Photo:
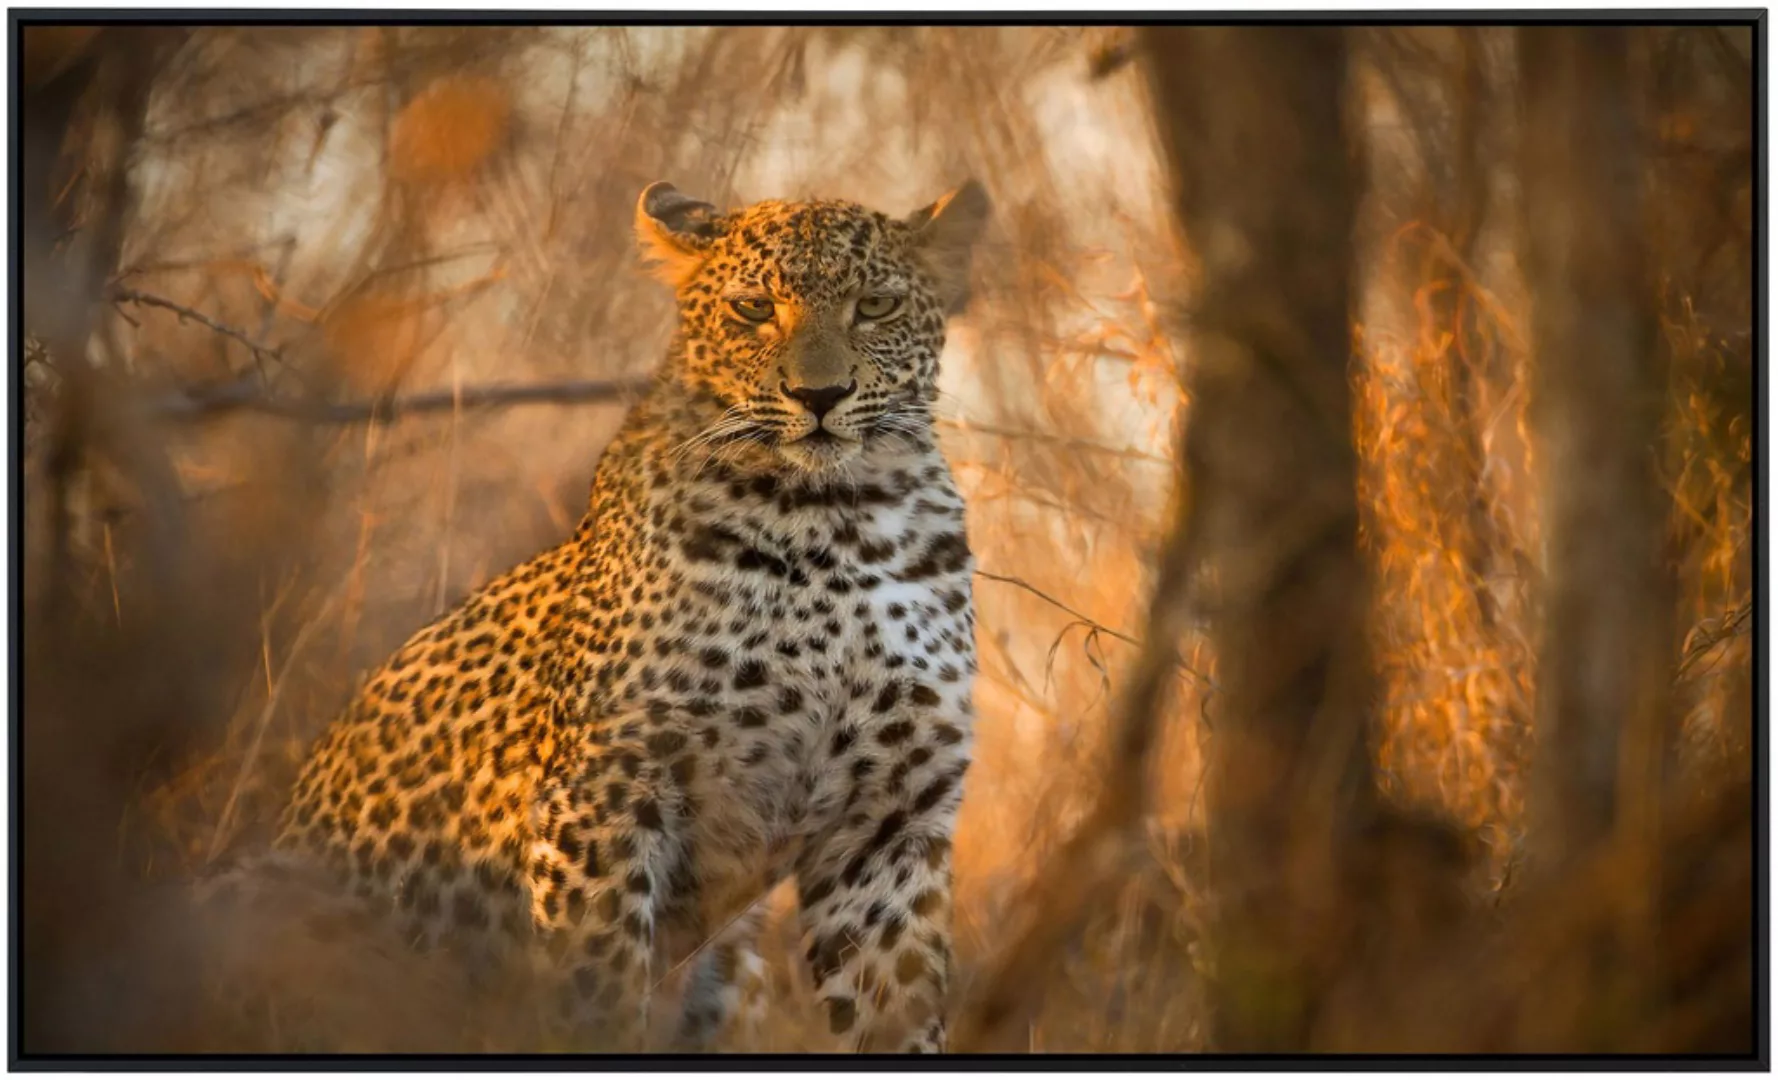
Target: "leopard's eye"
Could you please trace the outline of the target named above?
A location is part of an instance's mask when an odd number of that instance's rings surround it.
[[[900,307],[900,298],[892,296],[874,296],[860,299],[856,307],[856,312],[860,318],[872,320],[883,318],[895,312]]]
[[[769,321],[774,317],[774,305],[772,301],[762,299],[742,298],[729,301],[731,308],[743,318],[751,322],[762,323]]]

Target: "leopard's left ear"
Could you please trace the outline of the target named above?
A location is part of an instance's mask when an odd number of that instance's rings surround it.
[[[635,216],[636,234],[645,260],[658,278],[677,288],[691,278],[703,263],[716,236],[715,226],[716,208],[711,204],[685,196],[669,183],[657,182],[645,189],[638,200]]]
[[[948,313],[959,313],[968,303],[971,253],[985,226],[990,210],[990,203],[984,187],[973,178],[934,203],[911,214],[904,222],[914,230],[914,245],[917,256],[937,281]]]

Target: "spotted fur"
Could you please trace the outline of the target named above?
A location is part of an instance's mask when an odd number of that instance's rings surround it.
[[[588,512],[571,538],[488,584],[403,645],[369,680],[311,753],[284,821],[279,847],[324,855],[361,894],[394,908],[417,943],[523,941],[561,982],[565,1007],[581,1030],[617,1031],[645,1021],[651,989],[670,967],[694,955],[679,1038],[701,1046],[757,1014],[759,901],[780,880],[795,878],[809,969],[833,1033],[858,1049],[940,1051],[950,954],[951,835],[970,753],[974,656],[971,558],[961,497],[932,432],[931,408],[947,316],[964,304],[969,254],[988,207],[974,182],[903,220],[842,201],[766,202],[725,214],[659,183],[638,201],[637,226],[644,252],[678,295],[678,330],[651,393],[636,406],[598,465]]]

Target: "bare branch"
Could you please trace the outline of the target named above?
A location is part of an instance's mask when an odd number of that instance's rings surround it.
[[[571,404],[628,400],[648,386],[647,378],[604,380],[580,380],[546,384],[490,385],[433,391],[369,401],[328,402],[291,400],[263,395],[251,382],[238,382],[210,391],[191,392],[170,397],[157,404],[156,413],[183,419],[200,419],[233,412],[255,412],[280,418],[317,423],[387,422],[402,416],[476,408],[489,408],[528,404]]]
[[[183,321],[194,321],[219,334],[246,346],[259,359],[269,359],[282,362],[281,350],[260,343],[241,330],[218,321],[202,312],[158,295],[133,289],[113,288],[107,296],[115,304],[133,304],[159,308],[173,312]]]
[[[265,395],[252,380],[242,380],[214,389],[179,393],[158,403],[153,411],[166,416],[194,419],[245,411],[294,420],[323,423],[385,422],[404,415],[540,403],[567,404],[624,400],[644,390],[650,380],[644,379],[582,380],[548,384],[466,387],[368,401],[331,403],[293,400]],[[262,343],[241,330],[166,297],[133,289],[113,288],[107,295],[113,303],[142,305],[171,311],[183,321],[193,321],[248,348],[256,358],[283,361],[280,349]]]

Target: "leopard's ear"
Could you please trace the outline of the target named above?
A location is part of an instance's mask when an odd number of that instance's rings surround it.
[[[717,211],[713,205],[683,195],[669,183],[658,182],[646,187],[638,200],[635,217],[635,227],[642,254],[655,276],[677,289],[694,275],[708,255],[716,235],[715,222]]]
[[[930,205],[916,211],[905,220],[914,231],[915,253],[937,282],[948,313],[959,313],[968,303],[971,253],[985,226],[990,210],[990,202],[984,187],[972,179]]]

